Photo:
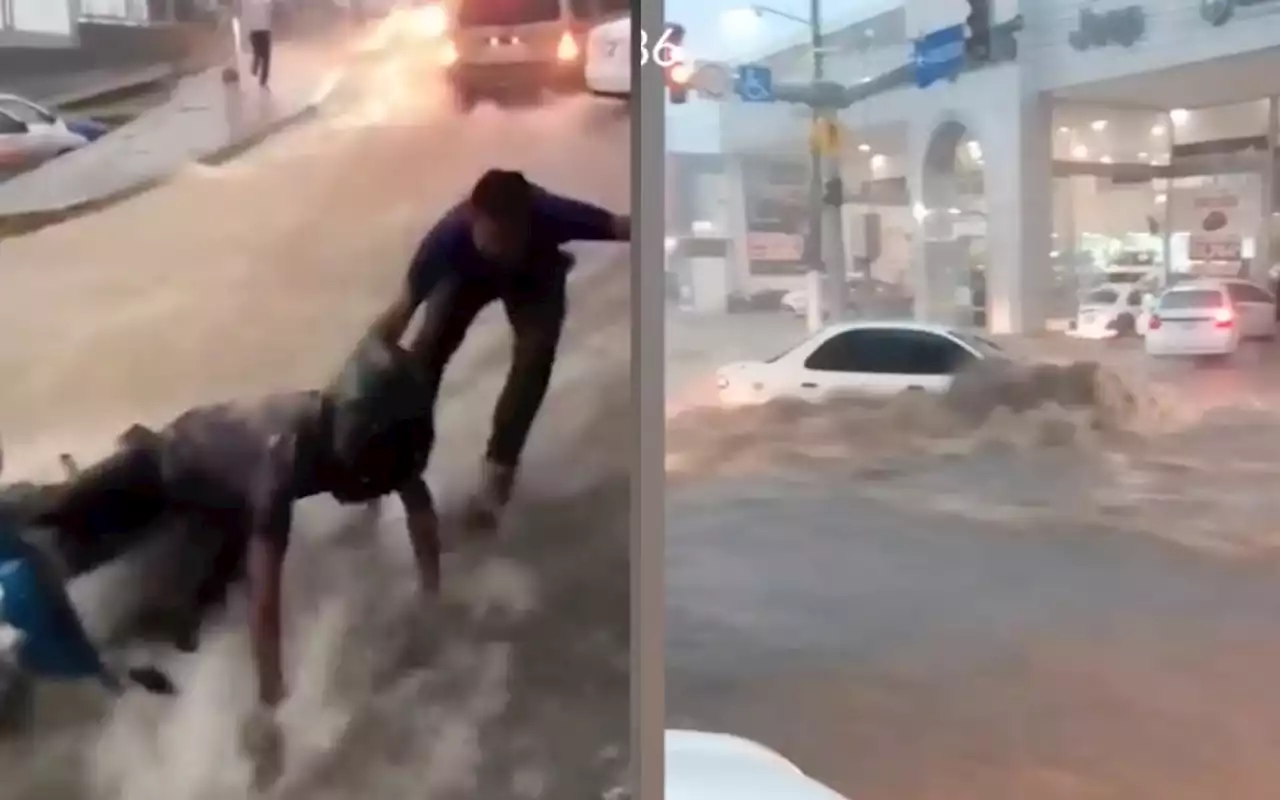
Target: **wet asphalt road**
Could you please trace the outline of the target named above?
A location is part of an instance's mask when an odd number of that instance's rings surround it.
[[[771,445],[758,459],[734,457],[741,468],[672,475],[667,514],[667,698],[671,723],[739,732],[774,746],[822,781],[858,800],[1086,800],[1272,798],[1280,779],[1273,743],[1280,728],[1280,701],[1274,688],[1280,669],[1280,504],[1273,489],[1280,475],[1279,360],[1269,349],[1246,354],[1235,367],[1211,370],[1148,362],[1128,349],[1063,346],[1063,353],[1100,353],[1142,391],[1147,416],[1176,409],[1176,423],[1099,436],[1066,414],[1006,418],[987,430],[954,436],[947,447],[895,447],[894,442],[922,439],[916,427],[893,432],[894,417],[842,422],[847,453],[822,464],[778,459],[800,426],[750,424],[757,440]],[[680,429],[679,449],[714,453],[729,440],[721,434],[690,443],[696,431],[735,425],[729,414]]]

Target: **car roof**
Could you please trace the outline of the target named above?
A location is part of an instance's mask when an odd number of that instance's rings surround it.
[[[1249,283],[1239,279],[1215,278],[1198,278],[1194,279],[1181,281],[1169,287],[1165,292],[1172,292],[1190,290],[1225,290],[1227,283]]]
[[[912,320],[862,320],[851,322],[839,323],[828,326],[818,333],[822,335],[832,335],[849,331],[868,329],[890,329],[916,331],[931,333],[948,336],[965,333],[965,329],[961,327],[943,324]]]
[[[736,800],[847,800],[843,796],[806,775],[782,755],[757,742],[728,734],[683,730],[668,730],[665,734],[664,796],[668,800],[720,800],[727,797]]]

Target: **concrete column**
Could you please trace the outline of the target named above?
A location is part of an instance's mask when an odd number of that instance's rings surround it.
[[[1261,180],[1260,217],[1255,240],[1255,251],[1251,269],[1251,277],[1265,285],[1269,285],[1269,272],[1276,255],[1272,252],[1271,241],[1272,220],[1276,210],[1275,198],[1276,188],[1276,149],[1280,140],[1280,100],[1273,96],[1268,99],[1267,151],[1262,169]]]
[[[987,212],[988,284],[988,328],[995,333],[1025,333],[1043,330],[1046,320],[1046,298],[1052,246],[1052,105],[1049,97],[1033,91],[1024,93],[1016,75],[1006,84],[1008,114],[995,117],[1010,120],[1012,124],[988,126],[979,131],[987,157],[985,180]]]
[[[1163,181],[1165,200],[1163,211],[1162,232],[1162,253],[1164,261],[1162,285],[1166,286],[1171,283],[1173,274],[1173,263],[1172,238],[1174,222],[1174,206],[1175,180],[1170,176]],[[1176,127],[1173,122],[1171,113],[1166,113],[1162,123],[1166,132],[1166,147],[1169,155],[1168,163],[1172,163],[1173,150],[1176,143],[1175,135]]]
[[[747,285],[750,267],[747,244],[747,211],[742,156],[738,154],[730,154],[725,156],[724,191],[725,206],[724,211],[725,237],[728,241],[727,264],[730,272],[729,285],[735,287]]]

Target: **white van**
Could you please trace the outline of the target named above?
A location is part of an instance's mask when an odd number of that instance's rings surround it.
[[[443,50],[443,60],[457,107],[465,113],[481,100],[517,95],[536,98],[545,90],[574,94],[584,89],[585,38],[590,28],[617,10],[620,0],[453,0],[449,36]],[[622,5],[623,12],[630,7],[628,3]]]

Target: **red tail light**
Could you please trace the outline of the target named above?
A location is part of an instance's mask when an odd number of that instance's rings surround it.
[[[571,32],[566,31],[563,34],[557,46],[557,58],[562,62],[569,62],[576,61],[580,55],[580,48],[576,40]]]
[[[1156,330],[1162,327],[1162,323],[1161,319],[1157,316],[1153,314],[1149,319],[1148,326],[1148,330]]]
[[[1228,308],[1220,308],[1215,312],[1214,317],[1215,326],[1219,328],[1229,328],[1234,324],[1235,318],[1234,312]]]

